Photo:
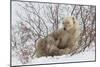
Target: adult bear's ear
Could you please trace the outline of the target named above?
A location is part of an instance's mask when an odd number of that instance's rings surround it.
[[[73,21],[74,24],[76,19],[75,17],[72,17]]]

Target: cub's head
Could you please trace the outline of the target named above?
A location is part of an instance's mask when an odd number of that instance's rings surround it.
[[[64,20],[63,24],[64,30],[68,31],[72,29],[74,27],[75,23],[75,17],[69,16],[71,17],[66,17]]]

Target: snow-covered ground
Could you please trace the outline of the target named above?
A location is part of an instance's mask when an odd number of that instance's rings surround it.
[[[85,51],[78,54],[72,55],[74,56],[66,55],[58,56],[50,57],[52,56],[47,57],[35,58],[31,59],[28,63],[24,64],[23,64],[19,61],[18,57],[14,56],[12,58],[12,65],[28,65],[32,64],[30,65],[35,64],[41,64],[54,63],[62,63],[67,62],[65,63],[70,62],[75,62],[88,61],[94,61],[95,59],[95,48],[93,47],[94,48],[86,49]]]

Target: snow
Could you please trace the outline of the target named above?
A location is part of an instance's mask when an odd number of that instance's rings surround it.
[[[30,65],[34,64],[32,65],[37,64],[42,64],[55,63],[63,63],[67,62],[65,63],[74,62],[88,61],[94,61],[95,59],[95,47],[90,48],[92,49],[86,49],[85,51],[78,54],[76,54],[72,56],[68,55],[56,56],[52,57],[50,56],[46,57],[42,57],[38,58],[35,57],[28,62],[29,63],[22,64],[18,59],[18,57],[14,56],[13,55],[12,65]]]
[[[95,53],[94,49],[92,50],[83,52],[72,56],[68,55],[59,56],[49,57],[45,57],[37,58],[33,59],[31,64],[41,64],[52,63],[56,63],[69,62],[74,62],[87,61],[91,61],[95,60]]]

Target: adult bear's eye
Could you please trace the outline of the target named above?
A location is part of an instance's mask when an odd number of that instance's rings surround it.
[[[65,26],[64,29],[65,30],[66,30]]]

